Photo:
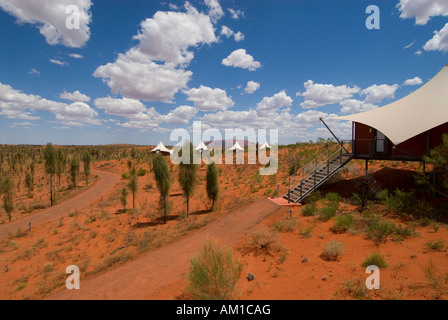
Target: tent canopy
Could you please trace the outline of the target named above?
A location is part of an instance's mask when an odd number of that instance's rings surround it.
[[[202,140],[197,147],[194,149],[197,151],[204,151],[208,150],[208,148],[204,143]]]
[[[169,154],[171,155],[173,151],[166,148],[162,142],[159,142],[159,143],[154,149],[149,152],[154,153],[155,153],[159,152],[165,155]]]
[[[240,146],[238,142],[237,142],[228,150],[233,151],[235,150],[240,151],[244,151],[244,149]]]
[[[259,150],[270,149],[271,149],[271,146],[266,142],[261,146],[260,145]]]
[[[388,137],[395,146],[405,141],[431,129],[448,122],[448,63],[436,76],[416,91],[405,97],[388,105],[368,111],[352,115],[330,118],[332,119],[347,120],[367,125],[378,130]]]

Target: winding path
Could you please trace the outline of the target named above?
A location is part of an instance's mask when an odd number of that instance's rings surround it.
[[[116,184],[120,178],[118,175],[102,171],[92,170],[92,174],[98,175],[100,181],[96,181],[93,186],[69,199],[57,204],[52,207],[36,212],[30,215],[0,226],[0,240],[9,233],[14,233],[19,229],[23,231],[28,229],[28,224],[31,223],[31,227],[34,228],[40,224],[67,213],[69,210],[73,210],[84,207],[101,198],[101,196],[106,195]]]
[[[273,211],[280,207],[269,199],[261,199],[243,207],[211,223],[205,227],[195,231],[183,238],[169,245],[147,253],[132,261],[128,262],[121,266],[91,278],[83,279],[81,273],[80,290],[74,290],[62,289],[46,298],[52,300],[65,299],[81,300],[106,299],[122,300],[133,299],[150,299],[168,287],[174,285],[185,278],[190,266],[190,259],[199,252],[205,238],[213,239],[216,243],[230,247],[236,244],[249,230],[260,222]]]

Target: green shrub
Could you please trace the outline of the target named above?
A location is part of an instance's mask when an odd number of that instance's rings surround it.
[[[347,215],[339,215],[334,217],[335,223],[333,227],[331,229],[332,232],[337,233],[342,233],[347,231],[353,224],[353,216],[349,214],[345,214]]]
[[[429,250],[434,251],[443,251],[445,244],[444,240],[440,239],[434,241],[430,241],[425,244],[425,245]]]
[[[320,220],[327,221],[331,218],[335,216],[339,207],[339,203],[331,202],[329,203],[327,203],[326,206],[323,207],[319,210],[318,215]]]
[[[273,228],[278,231],[286,231],[291,232],[295,230],[297,226],[297,219],[293,218],[289,218],[278,222],[276,222],[273,224]]]
[[[129,177],[127,173],[122,173],[121,178],[124,179],[128,179]]]
[[[312,203],[305,205],[307,206],[302,207],[302,208],[301,212],[303,216],[314,216],[317,210],[317,206],[316,202],[310,202]]]
[[[147,171],[148,170],[144,169],[141,168],[137,170],[137,176],[142,176],[146,175]]]
[[[327,194],[326,195],[326,200],[327,200],[331,202],[341,202],[342,200],[339,194],[335,193],[329,193]]]
[[[194,299],[203,300],[232,300],[236,298],[238,294],[236,284],[240,277],[242,268],[241,264],[233,259],[233,255],[231,250],[222,249],[213,243],[204,243],[201,253],[191,260],[191,266],[189,274],[187,276],[188,284],[186,290],[192,295]]]
[[[379,268],[385,268],[388,266],[383,256],[380,254],[376,252],[373,252],[367,257],[366,258],[362,264],[363,267],[367,267],[371,265],[374,265],[378,267]]]
[[[396,231],[396,227],[394,223],[387,221],[379,221],[371,224],[367,229],[366,233],[369,239],[373,241],[377,244],[381,243],[386,241],[388,236],[392,235]]]
[[[323,252],[321,256],[324,260],[331,261],[337,261],[342,253],[344,253],[343,247],[343,243],[337,240],[333,240],[325,244],[324,249],[323,247]]]

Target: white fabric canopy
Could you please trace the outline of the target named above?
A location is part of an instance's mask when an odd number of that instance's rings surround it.
[[[164,146],[162,142],[159,142],[159,143],[154,149],[149,152],[153,153],[157,153],[158,152],[168,154],[166,153],[172,154],[173,151],[168,149]]]
[[[243,151],[245,150],[240,146],[238,142],[237,142],[228,150],[232,151],[236,150]]]
[[[388,105],[379,108],[364,112],[340,117],[335,117],[331,119],[347,120],[367,125],[376,129],[383,133],[391,140],[395,146],[413,137],[440,125],[448,122],[448,63],[436,76],[416,91],[405,97]]]
[[[208,150],[208,147],[204,144],[205,143],[201,141],[197,147],[194,149],[197,151],[202,151],[200,150],[204,151]]]
[[[271,146],[266,142],[261,146],[260,145],[259,150],[267,149],[271,149]]]

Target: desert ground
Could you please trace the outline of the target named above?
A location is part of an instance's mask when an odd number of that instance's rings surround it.
[[[68,164],[56,186],[56,205],[50,208],[49,179],[38,156],[35,164],[34,191],[29,191],[24,184],[28,161],[23,159],[23,168],[13,170],[5,159],[2,163],[3,172],[14,172],[14,208],[10,222],[4,209],[0,207],[0,299],[193,299],[186,289],[191,258],[199,252],[204,241],[212,240],[224,247],[232,249],[234,258],[243,266],[234,299],[287,299],[447,299],[448,288],[447,221],[448,203],[445,199],[429,197],[416,182],[414,176],[423,169],[421,163],[377,161],[369,162],[369,173],[381,189],[388,189],[390,196],[398,188],[404,192],[416,191],[419,206],[428,207],[424,214],[410,210],[395,210],[385,201],[371,198],[362,212],[352,194],[359,193],[359,185],[365,174],[363,162],[354,160],[305,201],[304,205],[279,205],[269,199],[277,197],[277,184],[288,178],[291,160],[296,155],[304,165],[329,146],[324,141],[279,147],[279,171],[273,176],[260,176],[257,171],[262,165],[217,165],[220,193],[213,211],[205,190],[207,165],[198,165],[198,180],[187,214],[185,201],[178,180],[178,166],[167,162],[173,183],[170,190],[167,223],[163,223],[157,186],[152,169],[150,147],[114,146],[92,159],[90,180],[87,186],[81,165],[76,189],[71,183]],[[365,258],[373,253],[379,253],[388,265],[380,268],[381,286],[379,290],[366,290]],[[121,191],[128,186],[130,167],[135,167],[138,173],[138,186],[134,201],[130,191],[125,209],[120,199]],[[66,269],[70,265],[77,265],[81,271],[81,290],[65,289]],[[339,240],[340,247],[335,257],[330,259],[324,253],[326,243]],[[65,147],[71,155],[78,152]],[[349,222],[342,226],[336,224],[344,220]],[[255,277],[248,281],[249,272]],[[31,232],[27,227],[32,220]]]

